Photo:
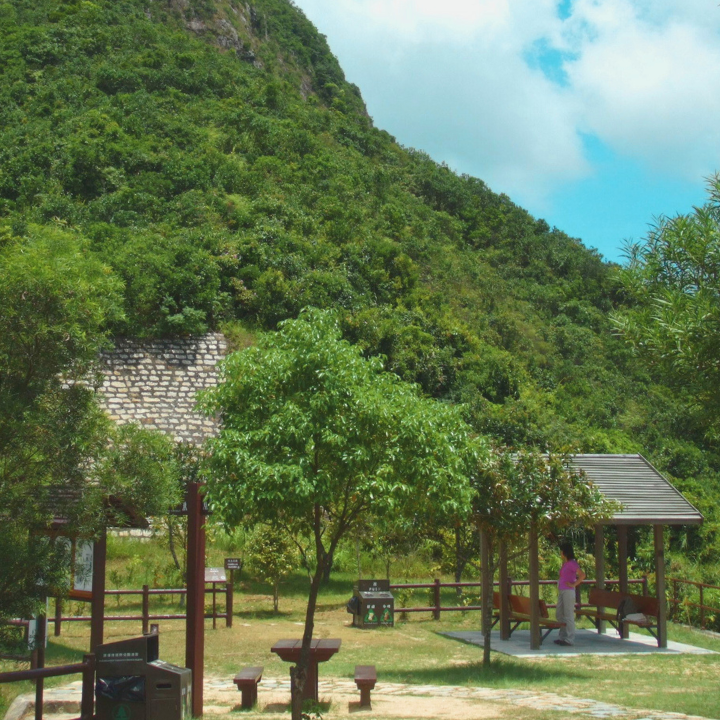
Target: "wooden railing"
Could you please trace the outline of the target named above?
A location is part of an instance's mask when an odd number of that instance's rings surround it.
[[[443,583],[437,578],[431,583],[416,583],[390,584],[390,591],[400,591],[408,589],[433,589],[433,605],[410,607],[401,607],[396,605],[395,612],[404,613],[431,612],[435,620],[439,620],[442,612],[479,611],[483,608],[479,605],[468,605],[442,606],[441,601],[441,588],[481,588],[481,582],[455,582]],[[635,584],[642,585],[642,595],[648,595],[648,583],[647,576],[639,579],[628,579],[628,585]],[[530,585],[529,580],[515,580],[509,579],[508,584],[510,593],[514,587],[525,587]],[[540,580],[539,585],[544,586],[557,586],[557,580]],[[578,586],[576,594],[578,607],[589,607],[588,603],[581,603],[580,589]],[[619,580],[612,579],[604,581],[606,586],[619,585]],[[581,585],[595,585],[596,581],[592,579],[585,579]],[[548,608],[555,608],[555,603],[547,603]],[[495,581],[492,586],[499,587],[499,582]]]
[[[672,607],[672,618],[677,621],[679,614],[678,610],[680,606],[687,608],[693,608],[699,611],[699,616],[700,628],[706,630],[706,613],[710,612],[720,618],[720,608],[705,604],[706,594],[706,590],[717,591],[720,597],[720,586],[688,580],[673,578],[668,578],[667,582],[672,584],[672,591],[671,596],[668,600]],[[697,588],[698,592],[698,602],[691,601],[687,596],[681,599],[679,590],[684,585]],[[688,615],[687,619],[692,626],[693,617]]]
[[[60,666],[45,667],[20,671],[0,673],[0,683],[4,683],[34,680],[36,684],[35,715],[35,720],[42,720],[44,682],[45,678],[69,675],[81,673],[83,677],[80,717],[75,720],[93,720],[94,714],[94,690],[95,654],[85,654],[82,663]]]
[[[141,590],[124,589],[104,591],[106,595],[121,596],[142,595],[142,609],[140,615],[105,615],[105,621],[142,621],[142,634],[148,634],[150,621],[187,619],[185,614],[150,614],[150,597],[162,595],[184,595],[188,592],[185,588],[176,589],[151,589],[145,584]],[[232,627],[233,605],[233,588],[230,582],[219,584],[225,587],[218,591],[214,582],[212,588],[205,588],[205,594],[212,594],[212,610],[204,616],[213,619],[213,629],[216,628],[217,619],[225,619],[226,627]],[[48,621],[54,623],[54,633],[56,637],[61,635],[61,627],[63,622],[91,621],[91,616],[62,616],[62,599],[56,597],[55,604],[55,617],[49,617]],[[217,594],[225,595],[225,612],[217,613]]]

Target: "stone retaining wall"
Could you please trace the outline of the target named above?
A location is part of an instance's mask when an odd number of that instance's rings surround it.
[[[227,344],[222,334],[208,334],[200,337],[161,339],[144,341],[116,338],[114,349],[103,353],[101,357],[104,381],[100,390],[102,405],[112,419],[120,424],[136,422],[147,428],[163,431],[175,440],[200,444],[206,439],[216,434],[219,426],[216,419],[206,417],[195,409],[197,392],[217,385],[217,364],[227,352]]]

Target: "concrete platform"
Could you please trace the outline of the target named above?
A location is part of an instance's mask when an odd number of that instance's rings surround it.
[[[491,650],[515,657],[526,658],[566,656],[622,654],[694,654],[698,655],[718,654],[714,651],[668,640],[668,648],[658,648],[655,639],[650,636],[631,632],[629,639],[621,640],[613,629],[602,636],[593,630],[583,629],[577,631],[574,645],[570,647],[556,645],[553,641],[558,637],[554,631],[542,644],[540,650],[530,650],[530,631],[520,629],[513,632],[510,640],[504,641],[500,639],[499,631],[492,631],[491,636]],[[482,633],[478,631],[443,632],[441,635],[482,647],[483,643]]]

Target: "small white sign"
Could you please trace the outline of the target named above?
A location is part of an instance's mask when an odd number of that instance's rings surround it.
[[[224,568],[210,567],[205,567],[205,583],[213,582],[217,583],[222,582],[227,582],[227,577]]]
[[[73,589],[79,591],[92,592],[93,565],[93,553],[94,545],[91,541],[83,540],[78,540],[76,544],[74,570]]]

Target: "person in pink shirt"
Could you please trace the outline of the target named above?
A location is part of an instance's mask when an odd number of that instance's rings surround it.
[[[560,543],[560,551],[562,562],[558,582],[558,601],[556,611],[557,621],[565,624],[559,631],[559,638],[554,641],[557,645],[566,646],[574,645],[575,627],[575,588],[580,585],[586,576],[575,559],[575,555],[572,546],[569,542]]]

